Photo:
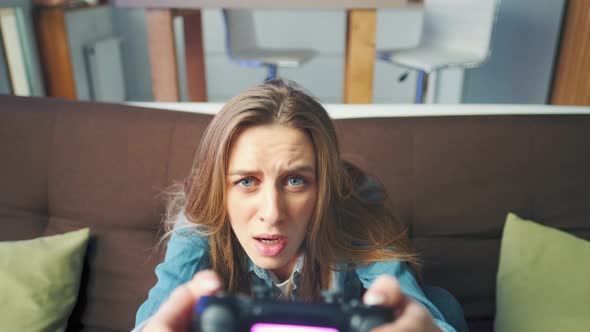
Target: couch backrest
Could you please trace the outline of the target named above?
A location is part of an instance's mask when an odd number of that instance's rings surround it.
[[[162,258],[161,251],[153,250],[158,241],[160,221],[164,212],[164,190],[175,180],[181,180],[188,172],[201,135],[211,116],[139,109],[118,105],[87,103],[35,98],[0,97],[0,196],[0,240],[24,239],[59,233],[90,226],[92,237],[89,245],[80,297],[70,322],[74,331],[82,328],[109,331],[129,331],[133,326],[137,309],[155,282],[154,267]]]
[[[494,312],[495,284],[501,234],[508,211],[570,232],[584,238],[590,237],[590,115],[539,115],[535,116],[501,116],[373,119],[338,121],[338,127],[344,154],[382,179],[391,194],[403,221],[409,225],[414,245],[424,254],[425,264],[424,277],[427,282],[445,287],[458,297],[464,308],[465,314],[473,320],[491,318]]]
[[[136,310],[155,281],[153,270],[162,257],[162,250],[153,250],[158,239],[160,221],[164,212],[163,191],[175,181],[182,181],[189,171],[198,143],[212,116],[118,105],[2,96],[0,106],[0,240],[26,239],[91,226],[93,236],[88,251],[80,298],[70,321],[70,330],[103,330],[124,331],[132,327]],[[408,225],[415,246],[422,252],[425,261],[424,278],[427,283],[445,287],[458,297],[471,324],[482,321],[488,330],[494,311],[495,278],[498,262],[501,231],[508,211],[570,232],[590,240],[590,137],[590,115],[504,115],[500,116],[464,116],[345,119],[335,120],[344,157],[379,178],[388,189],[402,221]]]

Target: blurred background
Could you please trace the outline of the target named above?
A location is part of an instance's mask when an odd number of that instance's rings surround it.
[[[0,53],[0,93],[116,102],[127,101],[199,101],[222,102],[244,89],[265,80],[269,68],[238,61],[228,52],[228,23],[221,7],[211,6],[201,9],[171,8],[167,11],[169,20],[158,30],[171,28],[174,40],[172,52],[175,58],[175,67],[176,95],[161,98],[155,90],[161,81],[154,69],[160,59],[154,59],[157,48],[170,49],[165,42],[159,43],[150,27],[150,9],[128,6],[132,1],[66,1],[0,0],[2,43]],[[590,105],[589,63],[590,55],[590,0],[502,0],[496,2],[494,26],[491,34],[488,59],[474,68],[452,67],[439,70],[429,81],[430,103],[498,103]],[[311,57],[296,67],[278,67],[277,76],[297,81],[325,103],[351,102],[346,100],[344,87],[350,10],[345,8],[316,9],[310,8],[255,8],[250,11],[250,19],[240,33],[254,33],[254,37],[239,36],[241,41],[252,38],[260,49],[301,49],[310,51]],[[426,1],[410,1],[411,5],[375,10],[374,42],[368,41],[377,53],[380,49],[405,49],[417,46],[426,32],[424,26]],[[414,103],[416,98],[418,74],[416,70],[382,61],[375,54],[372,73],[368,74],[372,93],[361,103]],[[203,70],[200,89],[205,95],[192,99],[189,86],[191,61],[187,56],[186,30],[196,21],[186,21],[196,11],[199,15]],[[464,25],[463,32],[472,30],[469,25]]]

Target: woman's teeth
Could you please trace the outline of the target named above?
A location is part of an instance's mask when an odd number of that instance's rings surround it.
[[[265,239],[260,239],[261,242],[267,245],[272,245],[280,243],[278,239],[271,240]]]

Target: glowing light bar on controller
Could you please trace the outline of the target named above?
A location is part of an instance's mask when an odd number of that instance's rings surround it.
[[[275,324],[263,323],[257,323],[252,326],[251,332],[338,332],[338,330],[334,328],[322,327],[309,326],[295,325]]]

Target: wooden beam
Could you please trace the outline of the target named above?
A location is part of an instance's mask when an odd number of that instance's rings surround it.
[[[373,82],[375,59],[376,17],[376,10],[372,9],[354,9],[347,12],[347,43],[345,57],[344,90],[344,103],[372,103]]]
[[[551,100],[550,103],[557,105],[590,105],[590,1],[584,0],[569,0],[567,6],[567,11],[564,19],[561,44],[554,77]]]
[[[146,9],[146,20],[148,36],[148,43],[151,72],[152,86],[154,101],[165,102],[175,102],[179,101],[179,87],[177,71],[177,65],[174,38],[173,17],[171,9]]]
[[[35,17],[35,27],[37,32],[41,66],[43,70],[46,92],[48,96],[74,100],[77,99],[77,94],[71,57],[68,42],[68,38],[65,23],[65,9],[61,7],[37,7],[34,13]]]
[[[206,78],[202,28],[202,17],[201,10],[195,10],[181,10],[176,13],[183,17],[185,54],[186,66],[186,73],[188,101],[193,102],[207,102]]]

